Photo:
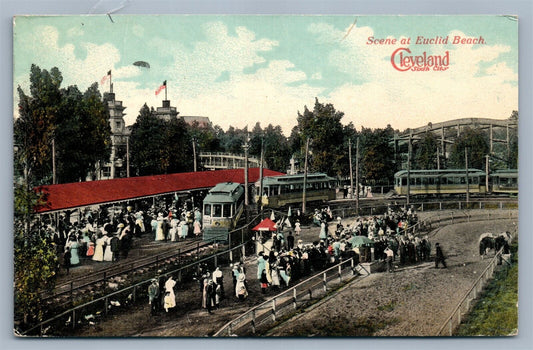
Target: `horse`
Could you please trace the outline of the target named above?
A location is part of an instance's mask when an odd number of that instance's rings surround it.
[[[501,232],[495,239],[495,251],[499,251],[502,247],[503,249],[503,254],[509,254],[509,244],[511,240],[511,236],[509,232]]]
[[[479,240],[479,251],[481,258],[482,260],[486,254],[487,255],[488,251],[495,248],[495,238],[492,233],[484,233],[480,235]]]

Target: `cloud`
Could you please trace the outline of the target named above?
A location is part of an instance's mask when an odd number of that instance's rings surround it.
[[[352,77],[353,82],[344,84],[334,89],[325,98],[339,110],[345,112],[344,123],[353,122],[356,127],[386,127],[384,120],[395,128],[402,129],[424,125],[429,122],[437,122],[464,117],[505,119],[518,107],[518,99],[517,74],[504,62],[499,62],[500,56],[510,51],[510,47],[503,45],[410,45],[413,55],[421,55],[424,50],[429,54],[443,54],[448,49],[451,63],[448,70],[443,72],[430,71],[426,72],[400,72],[392,68],[390,57],[395,49],[407,45],[367,45],[367,38],[374,35],[370,27],[354,27],[349,35],[343,40],[329,53],[329,63],[338,70]],[[327,25],[316,25],[308,28],[316,37],[319,42],[330,41],[341,36],[344,32]],[[450,37],[457,35],[466,37],[461,31],[450,31]]]

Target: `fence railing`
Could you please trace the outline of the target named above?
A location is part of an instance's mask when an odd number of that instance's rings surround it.
[[[355,278],[356,274],[354,274],[355,263],[353,257],[327,269],[314,276],[309,278],[286,290],[272,298],[252,308],[236,318],[230,321],[214,334],[215,337],[254,334],[262,328],[268,329],[270,325],[278,320],[283,316],[295,310],[303,304],[308,303],[313,300],[322,298],[330,290],[333,285],[337,285]]]
[[[228,235],[228,249],[205,257],[201,258],[197,249],[195,257],[196,261],[185,266],[178,266],[182,263],[182,259],[176,259],[170,264],[166,262],[172,260],[168,258],[162,261],[156,256],[154,262],[156,267],[160,267],[160,263],[165,265],[166,270],[159,275],[165,277],[171,275],[175,276],[177,281],[180,282],[194,273],[198,272],[200,264],[206,264],[212,271],[216,266],[228,264],[242,259],[247,255],[254,253],[255,246],[250,245],[251,240],[247,236],[250,226],[256,224],[261,215],[255,215],[251,221],[239,228],[231,231]],[[63,320],[65,325],[72,322],[72,327],[76,328],[79,320],[83,324],[83,320],[76,316],[81,314],[92,315],[99,311],[99,315],[106,315],[108,312],[109,301],[115,297],[121,306],[134,302],[139,296],[138,287],[149,284],[153,275],[135,284],[107,294],[105,289],[109,290],[108,284],[109,278],[105,276],[95,283],[95,289],[100,288],[105,295],[76,306],[76,302],[72,297],[72,288],[70,292],[71,298],[71,308],[40,323],[21,333],[23,335],[32,335],[37,329],[40,336],[47,325],[51,325],[59,320]],[[182,256],[178,252],[176,256]],[[94,295],[95,290],[90,293]],[[65,321],[66,316],[70,318]],[[233,247],[231,246],[235,244],[239,244]],[[101,305],[105,303],[105,307]],[[116,308],[117,306],[110,305]]]
[[[461,323],[462,319],[462,315],[468,313],[470,310],[472,301],[477,298],[482,291],[485,285],[493,276],[495,267],[503,254],[503,248],[501,248],[491,260],[478,279],[474,282],[472,286],[465,294],[465,295],[458,304],[451,314],[442,325],[436,335],[437,336],[453,336],[454,331]]]
[[[135,284],[110,293],[79,305],[74,305],[69,309],[28,329],[20,334],[25,335],[44,335],[47,326],[54,327],[55,323],[65,325],[70,323],[73,328],[92,321],[84,316],[105,315],[112,309],[133,303],[140,297],[146,296],[147,287],[153,276]],[[248,237],[251,225],[255,225],[260,217],[266,215],[268,211],[256,216],[247,224],[230,232],[229,237],[230,243],[228,249],[201,259],[197,256],[198,260],[185,266],[178,267],[180,260],[166,265],[166,270],[161,275],[165,277],[172,274],[178,281],[182,281],[193,273],[198,271],[200,264],[207,264],[211,271],[216,266],[222,265],[239,260],[249,254],[255,253],[254,241]],[[412,232],[419,230],[421,225],[431,228],[435,224],[463,222],[479,220],[514,217],[518,214],[509,210],[509,214],[497,215],[485,214],[473,216],[466,212],[436,214],[408,228]],[[317,297],[313,293],[298,291],[302,296]],[[325,274],[340,265],[346,264],[348,260],[321,273]],[[120,306],[110,304],[110,300],[119,302]],[[231,242],[241,243],[231,249]],[[100,287],[105,290],[106,282],[104,281]],[[274,304],[274,317],[276,317],[276,304]],[[294,305],[305,300],[300,298]],[[301,283],[317,278],[313,277]],[[343,274],[347,272],[343,267]]]
[[[267,327],[276,321],[280,316],[294,311],[298,307],[314,298],[318,299],[324,296],[327,290],[327,283],[338,278],[337,283],[341,282],[343,278],[347,281],[346,273],[353,273],[354,261],[349,259],[318,274],[279,294],[275,297],[251,309],[224,325],[214,336],[227,336],[255,334],[261,326]],[[498,215],[480,213],[473,215],[467,212],[452,212],[432,215],[407,229],[415,234],[422,224],[431,229],[435,224],[439,226],[451,224],[487,220],[506,219],[517,217],[517,213],[509,211],[509,213]],[[496,257],[494,258],[480,278],[486,281],[492,274]],[[454,319],[456,311],[454,311],[443,327],[444,328],[449,321]],[[481,291],[482,285],[479,289],[475,286],[470,290],[474,290],[476,294]],[[336,271],[336,276],[331,275],[331,271]],[[348,272],[346,264],[351,264]],[[490,276],[484,274],[490,270]]]

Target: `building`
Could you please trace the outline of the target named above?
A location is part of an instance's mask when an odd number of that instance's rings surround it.
[[[111,84],[110,92],[104,94],[104,102],[109,112],[109,120],[111,131],[111,153],[109,162],[102,164],[97,164],[96,175],[96,180],[102,180],[127,177],[129,172],[127,168],[128,158],[128,147],[129,137],[131,133],[130,129],[126,127],[124,119],[124,110],[127,108],[123,106],[122,101],[117,101]]]
[[[162,101],[162,105],[161,107],[157,107],[155,112],[155,116],[166,121],[169,121],[177,117],[178,113],[176,107],[172,107],[170,104],[170,100],[164,100]]]

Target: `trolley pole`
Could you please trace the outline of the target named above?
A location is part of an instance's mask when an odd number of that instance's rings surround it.
[[[486,155],[486,178],[485,180],[486,184],[486,188],[485,193],[488,193],[489,191],[489,170],[490,172],[489,165],[489,155]]]
[[[359,212],[359,138],[357,138],[356,141],[356,170],[355,168],[356,174],[356,182],[355,186],[356,198],[356,213],[358,216]],[[352,187],[352,193],[354,189]]]
[[[258,209],[261,210],[263,206],[263,146],[264,140],[262,136],[261,141],[261,146],[260,165],[259,183],[258,200]]]
[[[352,159],[352,154],[351,139],[349,139],[349,162],[350,180],[350,199],[353,199],[353,178]]]
[[[194,172],[197,172],[197,168],[196,145],[196,140],[193,136],[192,142],[193,150],[193,166]]]
[[[306,194],[307,178],[308,158],[309,138],[307,138],[305,152],[304,172],[303,192],[302,193],[302,214],[305,214],[306,210]]]
[[[468,147],[465,147],[465,162],[466,180],[466,202],[468,205],[469,201],[469,182],[468,163]]]
[[[244,170],[245,188],[245,206],[248,207],[249,203],[249,195],[248,190],[249,192],[248,185],[248,155],[249,141],[249,137],[247,134],[244,146],[245,154],[245,166]]]
[[[407,173],[407,185],[406,204],[409,205],[410,203],[410,178],[411,162],[412,142],[412,131],[410,131],[408,146],[408,161],[407,168],[408,166]]]

